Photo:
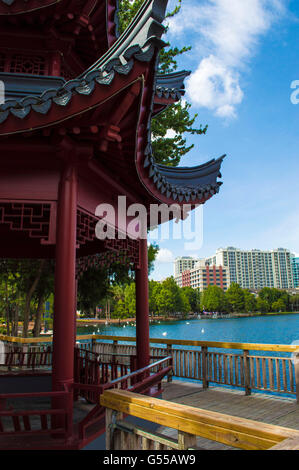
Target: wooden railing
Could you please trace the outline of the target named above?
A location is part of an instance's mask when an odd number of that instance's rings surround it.
[[[159,343],[165,345],[164,347],[151,347],[151,355],[171,355],[173,359],[173,373],[175,377],[200,380],[206,389],[210,383],[244,388],[247,395],[253,390],[257,390],[296,395],[299,402],[299,346],[240,343],[209,342],[180,340],[151,339],[151,344]],[[94,350],[100,351],[104,347],[106,352],[113,351],[121,353],[129,351],[134,354],[134,346],[126,345],[119,345],[117,341],[132,341],[134,338],[110,337],[100,336],[98,339],[113,339],[113,344],[105,344],[97,342],[97,338],[93,338]],[[284,357],[270,354],[264,355],[267,351],[275,354],[288,353],[293,353],[293,357]],[[239,350],[242,352],[226,352],[222,350]],[[188,345],[195,349],[185,349]],[[263,354],[253,354],[259,351]],[[167,380],[171,381],[171,374]]]
[[[210,383],[244,388],[246,396],[250,394],[252,390],[258,390],[281,394],[296,395],[299,402],[299,346],[293,345],[258,344],[246,343],[214,342],[161,339],[151,338],[150,341],[152,345],[159,343],[165,347],[151,347],[151,355],[156,356],[171,355],[173,359],[173,373],[174,377],[201,380],[204,389],[208,387]],[[108,354],[135,354],[136,350],[134,345],[119,344],[120,341],[131,342],[136,340],[131,337],[123,337],[92,335],[91,339],[93,344],[92,349],[99,353],[104,352]],[[293,357],[288,356],[284,357],[276,355],[282,353],[292,353]],[[113,341],[113,344],[97,342],[104,339]],[[226,352],[222,350],[238,350],[241,352]],[[170,373],[167,381],[172,381]],[[190,346],[194,349],[185,349]]]
[[[0,394],[0,435],[16,435],[39,436],[43,434],[61,436],[65,439],[73,437],[73,413],[70,407],[70,394],[74,393],[74,397],[80,395],[96,404],[88,414],[77,424],[79,439],[83,443],[103,432],[103,422],[105,411],[100,402],[100,396],[108,389],[128,389],[135,392],[144,393],[160,393],[162,380],[172,368],[172,358],[168,357],[158,360],[144,368],[127,373],[127,367],[116,363],[108,364],[110,370],[101,375],[102,365],[98,360],[97,354],[85,350],[76,352],[83,361],[83,366],[87,365],[86,376],[92,383],[75,382],[71,384],[65,385],[65,390],[60,392],[18,393]],[[52,399],[61,399],[61,408],[50,408]],[[46,400],[47,410],[34,401],[42,399]],[[98,375],[90,375],[90,364],[94,368],[93,372]],[[25,409],[21,409],[16,403],[20,400]],[[29,411],[26,405],[27,399],[29,403]],[[82,376],[78,375],[77,379],[81,380]],[[97,366],[99,373],[95,372]],[[124,375],[118,376],[123,371]]]
[[[192,407],[150,397],[146,397],[126,391],[118,390],[106,390],[100,399],[100,404],[106,408],[106,450],[129,450],[152,449],[160,450],[177,449],[197,449],[197,437],[201,437],[244,450],[267,450],[278,447],[284,443],[290,448],[298,449],[299,431],[283,427],[276,426]],[[133,416],[178,431],[178,439],[169,438],[167,435],[151,432],[139,426],[135,426],[123,420],[123,414]]]
[[[66,439],[72,432],[70,419],[71,415],[66,399],[70,393],[67,390],[59,392],[20,393],[0,394],[0,436],[21,435],[31,435],[52,434],[59,435]],[[27,409],[28,399],[30,408],[36,400],[46,399],[47,403],[48,409],[42,408],[38,408],[38,405],[35,405],[34,409]],[[51,404],[51,399],[58,399],[66,400],[63,408],[56,409],[50,408]],[[16,404],[19,400],[22,406],[27,407],[21,410]],[[59,426],[52,426],[55,421],[59,423]],[[12,401],[14,405],[10,405]]]
[[[0,361],[0,366],[4,366],[9,370],[13,368],[24,369],[24,368],[29,369],[45,368],[50,369],[52,364],[52,350],[50,346],[36,346],[32,347],[28,346],[19,347],[11,346],[5,350],[7,351],[1,354]]]
[[[105,411],[100,402],[100,397],[106,390],[113,389],[128,390],[144,394],[148,393],[152,387],[157,387],[157,394],[161,389],[161,380],[168,374],[172,367],[172,357],[166,357],[144,368],[134,371],[103,384],[95,385],[90,384],[74,383],[73,386],[75,393],[85,394],[89,394],[97,398],[97,404],[84,419],[80,422],[78,427],[79,431],[79,436],[82,441],[87,440],[89,430],[101,421],[104,417]]]
[[[279,394],[295,395],[299,403],[299,346],[292,345],[259,344],[247,343],[213,342],[163,339],[156,338],[150,338],[152,358],[171,355],[173,359],[173,371],[169,373],[167,380],[171,381],[173,375],[179,378],[193,379],[201,381],[204,389],[208,387],[209,383],[244,388],[246,395],[250,394],[252,390],[257,390]],[[101,355],[108,362],[112,362],[113,358],[117,357],[118,363],[129,366],[129,357],[136,355],[136,347],[132,344],[119,344],[120,342],[133,343],[137,340],[133,337],[98,335],[77,335],[77,341],[86,341],[80,346]],[[49,338],[12,338],[1,335],[0,339],[10,345],[20,342],[19,346],[34,342],[36,349],[38,341],[43,342],[53,340]],[[289,357],[291,352],[294,357]],[[110,343],[102,341],[111,341]]]

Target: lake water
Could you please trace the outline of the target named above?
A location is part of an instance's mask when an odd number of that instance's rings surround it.
[[[299,341],[299,314],[292,314],[288,315],[273,315],[253,317],[222,319],[200,319],[169,322],[151,323],[150,328],[150,338],[176,339],[210,341],[221,341],[270,344],[291,344],[295,341]],[[94,332],[98,334],[121,336],[135,336],[136,331],[134,325],[126,324],[124,325],[107,325],[91,327],[92,326],[78,328],[78,334],[89,334]]]

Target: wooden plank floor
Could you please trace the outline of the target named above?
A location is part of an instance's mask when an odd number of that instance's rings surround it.
[[[175,380],[171,383],[163,382],[163,394],[161,398],[174,402],[213,411],[263,422],[265,423],[283,426],[299,430],[299,406],[294,398],[284,398],[271,395],[253,393],[249,396],[245,396],[244,390],[239,390],[217,387],[211,387],[207,390],[203,390],[200,384]],[[229,446],[202,438],[198,438],[197,444],[199,448],[209,450],[229,450],[234,449]],[[163,433],[171,437],[176,438],[177,432],[168,428],[161,427],[157,432]]]

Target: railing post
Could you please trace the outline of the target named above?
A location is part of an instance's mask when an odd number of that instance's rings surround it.
[[[75,347],[74,350],[74,381],[78,383],[80,382],[80,353],[79,349]],[[74,392],[74,401],[77,401],[79,398],[79,389],[74,389],[73,394]]]
[[[118,340],[113,340],[113,348],[112,348],[114,356],[113,354],[112,358],[112,362],[115,362],[115,355],[117,354],[118,350]]]
[[[21,342],[21,344],[18,344],[19,349],[24,355],[24,366],[30,367],[28,366],[32,365],[30,363],[30,346],[26,344],[24,346]],[[33,367],[34,369],[34,366]]]
[[[66,421],[65,426],[66,424],[66,439],[68,440],[72,440],[73,426],[73,399],[72,392],[73,394],[72,388],[68,386],[66,386],[66,388],[69,394],[71,394],[71,399],[68,398],[70,397],[66,397],[65,401]]]
[[[185,432],[183,431],[178,431],[178,442],[179,450],[189,450],[187,449],[196,447],[197,443],[196,442],[196,436]]]
[[[245,394],[246,396],[251,395],[250,373],[249,355],[249,351],[248,350],[244,350],[243,354],[244,370],[244,376]]]
[[[106,450],[120,450],[122,449],[120,440],[121,436],[119,431],[115,430],[115,426],[116,422],[123,419],[123,413],[116,411],[112,409],[106,408],[105,427],[106,425]]]
[[[209,385],[208,376],[208,355],[207,357],[208,348],[207,346],[203,346],[201,347],[202,359],[202,383],[203,389],[207,389]]]
[[[167,344],[167,356],[169,356],[173,357],[172,354],[172,344]],[[174,375],[173,373],[173,369],[172,369],[167,376],[167,381],[168,383],[172,382],[172,376]]]
[[[91,342],[92,346],[91,351],[94,353],[96,353],[96,339],[92,338]]]
[[[296,392],[297,404],[299,404],[299,353],[294,353],[294,364],[295,378]]]

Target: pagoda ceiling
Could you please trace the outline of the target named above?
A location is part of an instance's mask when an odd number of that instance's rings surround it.
[[[117,0],[29,0],[25,1],[11,0],[0,0],[0,38],[2,48],[16,49],[19,53],[22,49],[29,51],[55,51],[60,55],[62,62],[62,70],[66,78],[72,78],[82,72],[100,56],[104,54],[113,44],[117,37]]]

